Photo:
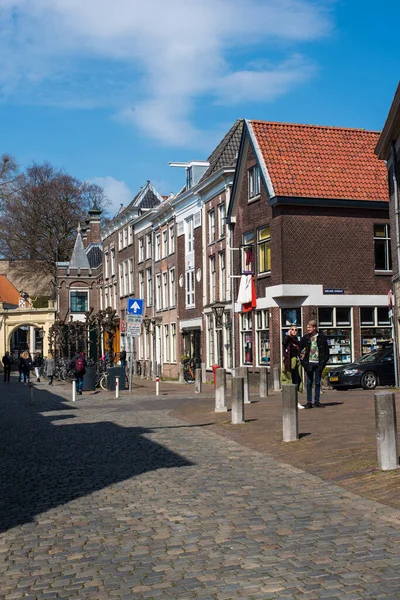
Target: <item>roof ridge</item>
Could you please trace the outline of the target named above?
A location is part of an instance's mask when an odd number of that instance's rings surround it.
[[[345,131],[356,131],[364,133],[374,134],[378,134],[382,133],[378,130],[370,130],[363,128],[357,128],[338,126],[328,125],[308,124],[296,123],[284,122],[266,121],[254,119],[250,119],[249,122],[252,123],[257,123],[267,125],[287,126],[294,127],[304,128],[323,129],[332,129],[338,131],[340,130]]]

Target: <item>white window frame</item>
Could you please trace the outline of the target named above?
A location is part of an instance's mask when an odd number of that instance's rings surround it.
[[[213,243],[215,240],[215,210],[213,209],[208,212],[209,239],[209,243]]]
[[[391,241],[390,228],[390,224],[382,224],[374,223],[374,268],[375,272],[384,273],[391,273],[392,271]],[[385,268],[381,269],[377,268],[375,262],[375,246],[378,241],[385,243]],[[379,236],[375,235],[375,226],[385,228],[385,236]]]
[[[226,269],[226,259],[225,252],[223,251],[218,253],[219,280],[219,300],[227,300]]]
[[[165,310],[168,306],[168,272],[166,271],[162,273],[162,299],[163,307]]]
[[[134,290],[134,266],[133,259],[128,259],[129,277],[129,293],[132,294]]]
[[[110,251],[111,259],[111,276],[115,275],[115,249],[113,246]]]
[[[118,233],[118,249],[121,250],[123,249],[123,232],[121,229]]]
[[[144,258],[144,238],[142,237],[138,239],[138,263],[143,262]]]
[[[144,283],[145,285],[144,276],[145,276],[144,271],[140,271],[138,274],[139,286],[139,298],[144,299]]]
[[[194,250],[194,222],[193,215],[185,220],[185,240],[186,252],[187,254],[191,254]]]
[[[152,285],[152,275],[151,268],[147,268],[149,269],[146,269],[146,295],[147,305],[148,307],[152,306],[153,302]]]
[[[216,262],[215,255],[213,255],[209,257],[209,303],[211,303],[215,302],[216,298]]]
[[[170,334],[171,351],[170,355],[172,363],[176,363],[176,323],[171,323],[171,336]]]
[[[262,309],[255,312],[255,321],[257,344],[257,357],[256,355],[257,366],[263,366],[270,365],[270,346],[271,348],[270,336],[269,309]],[[268,335],[268,342],[263,342],[267,344],[265,347],[265,358],[268,358],[268,360],[261,360],[261,348],[262,338],[266,332]]]
[[[195,306],[195,278],[194,269],[186,270],[185,277],[185,303],[187,308],[191,308]]]
[[[217,206],[218,214],[218,238],[221,239],[225,237],[226,221],[226,207],[224,202]]]
[[[155,236],[155,261],[159,261],[161,258],[161,234],[159,233],[158,232]]]
[[[151,258],[152,254],[152,248],[151,233],[147,233],[149,234],[146,234],[146,259],[147,259]]]
[[[126,226],[123,231],[123,248],[126,248],[128,245],[128,229]]]
[[[169,332],[169,324],[164,324],[163,327],[163,336],[164,360],[165,364],[170,362],[170,353]]]
[[[157,273],[155,278],[156,296],[156,309],[157,311],[162,310],[162,288],[161,273]]]
[[[87,288],[70,288],[69,293],[69,306],[71,314],[82,314],[88,311],[90,306],[89,301],[89,289]],[[82,311],[72,311],[71,306],[71,297],[73,293],[78,293],[85,294],[86,296],[86,302],[87,306],[86,310]]]
[[[129,293],[128,267],[128,261],[124,261],[123,265],[124,285],[124,294],[126,297]]]
[[[175,250],[175,225],[173,224],[169,226],[169,255],[174,254]]]
[[[105,269],[105,279],[108,279],[109,277],[109,253],[108,251],[104,253]]]
[[[168,230],[166,229],[165,228],[162,232],[162,258],[164,258],[168,256]]]
[[[174,308],[176,305],[176,285],[175,272],[175,268],[171,268],[170,270],[169,268],[169,304],[170,308]]]
[[[210,369],[215,362],[215,336],[214,319],[214,315],[211,313],[206,315],[207,325],[207,367]]]
[[[248,197],[249,201],[258,198],[260,195],[260,170],[257,164],[248,170]]]
[[[119,280],[120,294],[119,292],[120,297],[124,296],[123,287],[124,282],[123,275],[123,263],[119,263],[118,267],[119,269]]]
[[[129,225],[128,230],[128,245],[132,245],[133,241],[133,225]]]

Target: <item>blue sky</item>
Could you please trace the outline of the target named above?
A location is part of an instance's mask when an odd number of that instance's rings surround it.
[[[162,195],[177,191],[184,182],[184,171],[168,167],[168,162],[205,159],[237,118],[244,118],[353,127],[378,130],[382,128],[399,79],[398,28],[400,21],[400,3],[396,0],[377,2],[362,0],[146,0],[1,0],[0,5],[0,153],[12,153],[22,166],[46,160],[81,179],[100,182],[111,199],[111,212],[126,203],[149,178]]]

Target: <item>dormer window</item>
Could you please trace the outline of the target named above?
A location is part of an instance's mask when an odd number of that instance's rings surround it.
[[[193,170],[192,166],[186,168],[186,190],[191,189],[191,188],[193,185]]]

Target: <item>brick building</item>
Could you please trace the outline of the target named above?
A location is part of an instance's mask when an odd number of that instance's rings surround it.
[[[280,364],[282,340],[292,322],[299,326],[301,335],[308,321],[314,317],[327,335],[331,353],[330,364],[345,364],[392,336],[388,315],[387,296],[392,274],[388,198],[385,168],[373,153],[380,133],[362,130],[254,121],[245,121],[227,221],[233,236],[234,277],[234,297],[237,298],[239,282],[246,276],[254,279],[256,309],[249,312],[241,312],[242,306],[237,303],[234,330],[236,343],[235,364],[254,366]]]
[[[58,301],[57,306],[58,318],[62,320],[75,320],[80,321],[85,320],[85,314],[90,308],[96,313],[100,307],[99,287],[102,277],[102,262],[103,256],[100,235],[101,211],[95,205],[89,212],[83,228],[79,226],[74,248],[69,262],[57,262],[57,273]]]
[[[394,302],[393,305],[393,321],[395,328],[395,338],[397,342],[397,373],[400,373],[399,349],[400,329],[400,273],[399,269],[400,261],[399,205],[400,183],[399,184],[400,172],[400,83],[396,92],[383,129],[378,141],[375,151],[378,157],[386,162],[388,177],[390,200],[389,205],[392,236],[393,276],[392,278]]]

